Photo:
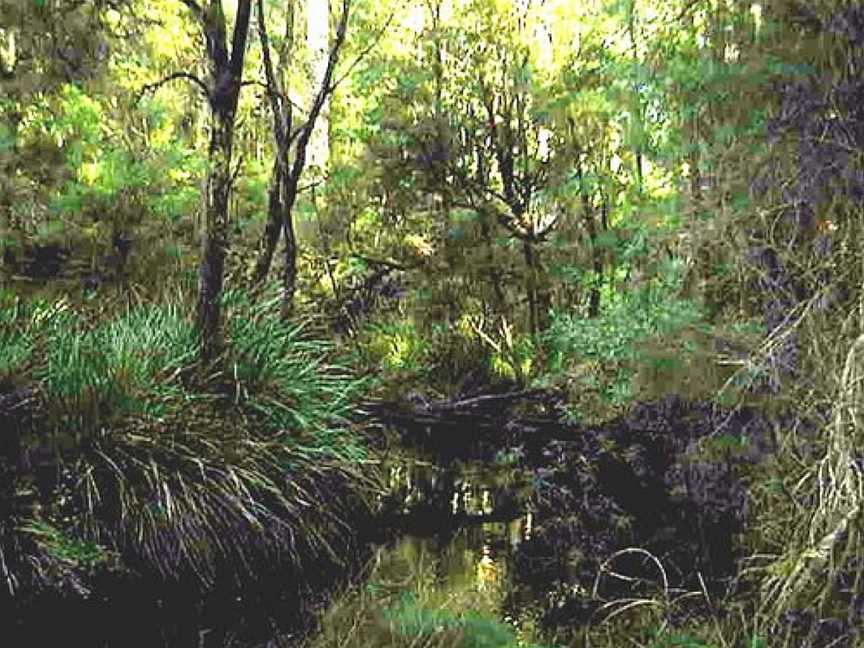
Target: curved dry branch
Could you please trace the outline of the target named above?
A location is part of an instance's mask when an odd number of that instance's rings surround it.
[[[205,82],[198,77],[188,72],[175,72],[154,83],[146,84],[139,90],[132,105],[136,107],[145,94],[156,91],[164,85],[174,80],[183,79],[190,81],[199,88],[209,102],[211,96],[210,91]]]

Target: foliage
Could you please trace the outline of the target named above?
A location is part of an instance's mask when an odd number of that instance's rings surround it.
[[[641,352],[642,346],[653,338],[672,336],[701,322],[703,316],[699,307],[690,300],[682,299],[676,295],[674,283],[653,282],[648,285],[608,299],[598,317],[589,319],[565,313],[557,314],[544,338],[550,360],[550,368],[553,373],[576,377],[578,389],[598,393],[604,401],[613,405],[625,403],[634,398],[633,379],[639,363],[649,361]]]
[[[114,319],[91,325],[74,313],[68,301],[61,300],[53,303],[39,302],[29,305],[18,302],[2,308],[3,335],[10,344],[4,356],[5,375],[24,385],[27,376],[40,382],[45,392],[46,414],[60,428],[71,434],[94,429],[113,420],[138,415],[158,415],[166,402],[180,399],[179,372],[195,359],[195,339],[191,325],[180,313],[176,304],[132,307]]]
[[[301,557],[340,560],[351,544],[342,526],[367,505],[364,494],[375,489],[373,477],[356,469],[365,455],[362,443],[348,430],[345,415],[362,384],[325,360],[326,345],[303,339],[297,327],[278,320],[271,301],[253,306],[239,295],[232,295],[229,325],[232,345],[225,361],[228,369],[204,380],[194,375],[198,342],[189,317],[181,314],[180,301],[130,306],[111,317],[75,315],[67,301],[28,307],[20,303],[2,310],[4,338],[16,340],[13,373],[15,381],[38,380],[41,390],[40,429],[52,432],[47,441],[58,456],[60,480],[48,511],[58,523],[27,522],[22,531],[33,534],[49,554],[79,567],[96,567],[104,562],[103,547],[143,571],[174,579],[190,579],[207,589],[217,574],[229,567],[240,581],[255,577],[248,571],[255,562],[284,552],[283,567],[298,571]],[[230,384],[235,401],[219,389]],[[28,435],[25,443],[46,443]]]
[[[46,521],[33,520],[21,528],[22,532],[33,535],[50,556],[56,559],[70,564],[74,567],[90,570],[116,559],[115,555],[104,547],[98,544],[69,537]]]
[[[269,297],[253,301],[242,291],[230,291],[225,294],[228,347],[224,361],[235,403],[259,418],[265,429],[291,433],[294,451],[311,459],[317,456],[336,457],[351,462],[365,459],[365,450],[348,428],[352,408],[371,385],[369,379],[355,376],[348,367],[333,362],[334,346],[328,342],[305,334],[303,325],[285,321],[280,315],[279,296],[273,291]]]
[[[404,595],[399,602],[384,612],[384,618],[392,624],[397,634],[409,638],[416,638],[432,636],[441,633],[450,633],[455,636],[442,644],[453,648],[512,648],[525,645],[519,642],[512,628],[497,620],[478,613],[469,611],[459,614],[441,609],[433,609],[420,606],[411,595]]]
[[[209,98],[201,94],[202,34],[190,2],[0,0],[0,395],[38,382],[35,428],[25,435],[22,452],[55,454],[82,494],[70,528],[56,519],[29,522],[25,533],[47,555],[82,566],[99,564],[98,545],[133,556],[163,575],[191,569],[202,583],[211,578],[221,555],[252,561],[251,546],[272,553],[306,524],[312,553],[331,553],[318,527],[341,533],[340,522],[314,510],[357,484],[369,451],[352,431],[352,405],[375,386],[397,390],[476,391],[495,383],[567,386],[572,413],[595,420],[646,396],[650,379],[670,390],[707,372],[724,385],[722,398],[757,403],[779,419],[769,465],[753,477],[748,505],[758,512],[744,539],[755,560],[746,617],[775,632],[782,647],[819,639],[821,617],[859,622],[853,601],[833,594],[861,583],[858,409],[862,297],[862,10],[859,2],[633,0],[602,2],[466,0],[415,2],[353,0],[349,37],[334,77],[339,87],[326,108],[329,155],[313,182],[298,185],[298,315],[286,322],[271,289],[249,294],[242,287],[263,240],[274,159],[273,122],[257,76],[263,64],[262,44],[252,37],[246,47],[231,166],[221,170],[228,203],[224,349],[205,375],[189,299],[166,295],[165,286],[212,278],[199,270],[198,239],[212,151]],[[315,55],[300,36],[287,52],[288,5],[266,1],[262,12],[282,74],[288,131],[299,135],[316,73]],[[395,610],[414,622],[407,635],[441,622],[461,641],[507,641],[505,627],[419,605]],[[762,452],[744,438],[720,434],[704,448],[712,457]],[[657,639],[658,645],[709,645],[681,634]],[[796,610],[813,608],[815,616],[805,624]],[[759,331],[738,333],[743,324],[759,321]]]

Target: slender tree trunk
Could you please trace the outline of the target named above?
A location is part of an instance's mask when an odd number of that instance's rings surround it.
[[[632,89],[632,113],[631,117],[632,133],[636,140],[634,144],[635,170],[637,185],[637,190],[641,193],[643,185],[643,178],[644,170],[642,144],[644,126],[642,102],[639,93],[639,58],[637,36],[636,11],[635,0],[630,0],[628,8],[627,25],[630,41],[633,72]]]
[[[264,281],[268,273],[281,232],[281,224],[283,220],[283,209],[282,196],[283,180],[282,165],[275,159],[273,166],[268,191],[268,218],[259,248],[259,255],[257,259],[251,280],[253,287],[258,286]]]
[[[689,168],[690,192],[691,200],[694,207],[698,211],[701,202],[702,192],[701,188],[702,182],[700,170],[699,127],[700,118],[698,110],[694,110],[692,116],[684,123],[684,129],[687,134],[688,143],[687,164]],[[687,12],[686,27],[691,32],[694,28],[692,12]],[[692,95],[686,97],[686,101],[696,102],[698,98]]]
[[[202,236],[202,251],[199,272],[199,287],[196,314],[196,321],[201,344],[202,359],[207,362],[215,358],[221,348],[220,329],[220,298],[223,286],[225,261],[228,245],[229,202],[232,180],[231,167],[235,119],[242,77],[252,0],[239,0],[230,53],[228,47],[224,12],[220,0],[212,0],[204,10],[193,3],[188,3],[202,22],[211,71],[209,98],[211,113],[211,129],[209,147],[210,170],[207,177],[204,199],[204,230]]]
[[[270,54],[269,42],[264,21],[263,2],[259,0],[259,34],[262,44],[265,71],[271,107],[274,117],[274,136],[277,148],[274,172],[278,177],[271,180],[270,200],[271,204],[268,210],[268,222],[261,242],[259,255],[252,278],[253,285],[260,284],[268,274],[279,238],[280,232],[286,238],[283,253],[281,311],[284,318],[292,314],[297,278],[297,242],[293,219],[293,209],[297,198],[300,178],[306,166],[308,151],[315,125],[334,89],[333,78],[340,51],[345,40],[351,0],[342,0],[342,12],[333,44],[330,50],[321,82],[305,123],[292,132],[290,104],[286,99],[281,80],[276,76]],[[293,26],[286,33],[286,41],[293,41]],[[293,163],[289,162],[291,145],[295,147]],[[293,24],[293,13],[289,12],[288,20]],[[278,184],[279,192],[273,191]]]
[[[482,238],[485,244],[487,252],[486,258],[488,278],[491,284],[495,301],[495,308],[498,313],[503,313],[506,303],[501,274],[496,262],[494,243],[492,236],[492,226],[491,219],[487,213],[481,213],[481,218],[480,225]]]
[[[591,247],[592,269],[596,279],[592,283],[589,295],[589,317],[594,318],[598,316],[600,312],[601,300],[601,294],[604,268],[603,257],[603,253],[598,244],[598,232],[593,208],[586,208],[586,222],[590,240]]]
[[[306,0],[306,44],[311,65],[310,104],[314,102],[318,89],[326,83],[330,43],[330,0]],[[325,97],[313,129],[309,144],[308,163],[324,176],[329,159],[329,104],[330,92]]]
[[[220,331],[220,309],[219,300],[223,286],[225,261],[228,244],[228,203],[230,191],[233,124],[233,112],[214,112],[210,143],[210,171],[206,181],[204,213],[205,217],[199,273],[199,285],[197,311],[197,323],[202,345],[202,353],[205,361],[213,359],[221,346]]]
[[[283,189],[286,193],[282,196],[283,202],[283,213],[282,224],[284,240],[282,279],[281,314],[285,320],[293,314],[294,299],[296,291],[297,275],[297,243],[293,220],[293,208],[297,194],[297,182],[289,179],[288,183],[283,183]]]
[[[599,315],[601,304],[601,294],[604,265],[603,254],[598,245],[598,233],[594,207],[586,191],[581,187],[580,194],[587,232],[591,248],[592,271],[596,275],[589,291],[589,317],[594,318]],[[606,206],[606,200],[603,196],[601,216],[602,224],[605,230],[607,225]],[[577,174],[581,181],[584,174],[580,165],[577,169]]]
[[[534,265],[533,250],[529,240],[522,240],[523,252],[526,268],[526,296],[528,304],[529,326],[532,334],[536,334],[538,329],[537,314],[537,304],[535,280],[533,269]]]
[[[532,334],[537,335],[547,328],[549,323],[549,310],[551,302],[548,290],[545,286],[545,280],[542,276],[542,265],[540,261],[539,253],[532,240],[526,238],[522,240],[523,246],[523,253],[527,270],[526,283],[526,293],[529,309],[529,323]]]

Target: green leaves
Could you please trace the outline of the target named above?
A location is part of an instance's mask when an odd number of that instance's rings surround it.
[[[39,545],[53,558],[74,567],[91,569],[111,561],[115,558],[114,552],[110,551],[105,547],[96,543],[75,538],[68,535],[47,521],[34,519],[23,526],[20,530],[34,537]]]
[[[300,325],[285,322],[281,317],[279,296],[272,293],[257,303],[240,291],[228,291],[223,298],[226,309],[228,349],[225,363],[230,369],[238,404],[261,417],[270,430],[289,430],[297,434],[337,439],[336,443],[326,443],[321,450],[341,456],[339,452],[355,452],[356,448],[346,446],[340,449],[339,439],[344,436],[340,431],[348,415],[350,406],[366,385],[365,380],[354,378],[346,368],[327,360],[334,350],[329,342],[308,337]]]
[[[542,338],[550,359],[549,369],[554,373],[580,372],[580,366],[597,366],[603,369],[596,374],[581,374],[583,383],[600,392],[613,403],[621,404],[633,397],[631,381],[635,364],[641,361],[640,346],[656,337],[670,334],[701,321],[702,313],[696,304],[676,297],[679,276],[674,268],[661,272],[659,279],[639,289],[631,289],[623,294],[603,289],[602,313],[596,318],[585,318],[582,314],[557,313],[550,328]]]

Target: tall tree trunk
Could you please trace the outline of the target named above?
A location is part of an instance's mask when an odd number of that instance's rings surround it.
[[[497,265],[492,234],[493,221],[487,212],[480,213],[480,221],[481,235],[486,248],[486,262],[487,266],[486,270],[492,289],[495,301],[494,308],[497,313],[502,314],[506,305],[501,272]]]
[[[644,180],[643,146],[644,126],[642,101],[639,94],[639,56],[637,36],[637,21],[635,0],[630,0],[628,7],[627,26],[631,47],[631,61],[633,69],[632,92],[631,136],[635,138],[634,147],[635,171],[638,193],[642,191]]]
[[[220,332],[220,296],[223,286],[225,261],[228,244],[228,207],[231,179],[230,163],[232,155],[233,115],[214,112],[211,127],[210,150],[210,170],[206,181],[204,213],[205,217],[199,272],[199,284],[197,310],[197,323],[202,345],[202,353],[205,361],[214,358],[221,345]]]
[[[532,334],[537,335],[547,328],[549,323],[549,310],[551,303],[548,289],[545,285],[545,278],[541,276],[542,268],[538,251],[535,247],[534,241],[527,237],[522,240],[524,257],[527,270],[526,281],[526,293],[529,310],[529,323]]]
[[[318,89],[325,84],[327,76],[329,42],[330,38],[330,0],[306,0],[306,40],[311,66],[310,100],[314,102]],[[325,173],[329,155],[329,92],[325,97],[318,117],[313,127],[309,146],[308,161],[310,165],[317,168],[322,175]]]
[[[215,358],[221,348],[220,329],[220,297],[223,286],[225,261],[228,245],[229,200],[232,181],[231,167],[235,119],[241,83],[251,9],[251,0],[239,0],[230,53],[228,49],[224,11],[220,0],[213,0],[203,9],[190,0],[187,4],[201,21],[206,43],[210,67],[209,101],[211,113],[211,129],[208,154],[210,163],[204,197],[204,217],[196,321],[201,344],[202,359],[207,362]]]
[[[591,247],[592,272],[596,275],[589,291],[589,317],[593,318],[599,315],[601,304],[601,295],[604,266],[603,252],[598,245],[598,230],[595,215],[595,208],[590,197],[583,187],[580,187],[580,195],[587,233]],[[601,196],[603,201],[601,207],[601,223],[605,231],[607,225],[607,208],[605,196]],[[581,181],[584,174],[580,165],[577,169],[577,175]]]
[[[523,247],[523,252],[526,268],[526,296],[528,304],[529,326],[532,334],[536,334],[538,330],[537,300],[534,267],[534,256],[531,243],[527,239],[522,241]]]
[[[281,315],[285,320],[293,314],[294,299],[296,291],[297,275],[297,249],[296,234],[293,221],[293,208],[297,194],[297,181],[300,177],[298,172],[296,179],[289,178],[282,185],[283,192],[282,201],[282,227],[284,239],[282,276]]]
[[[290,215],[285,213],[285,183],[290,172],[290,144],[289,139],[293,126],[293,107],[286,94],[284,78],[285,72],[292,65],[294,56],[295,11],[294,2],[288,2],[286,9],[284,38],[278,53],[278,67],[274,66],[271,56],[263,4],[262,0],[258,0],[258,31],[262,46],[264,65],[273,124],[272,129],[275,151],[268,191],[268,218],[259,247],[259,253],[251,279],[253,288],[259,286],[266,279],[285,221]]]
[[[259,248],[259,253],[251,279],[253,287],[259,286],[267,276],[281,232],[283,217],[283,210],[282,195],[283,179],[282,166],[278,160],[274,160],[268,191],[268,218]]]

